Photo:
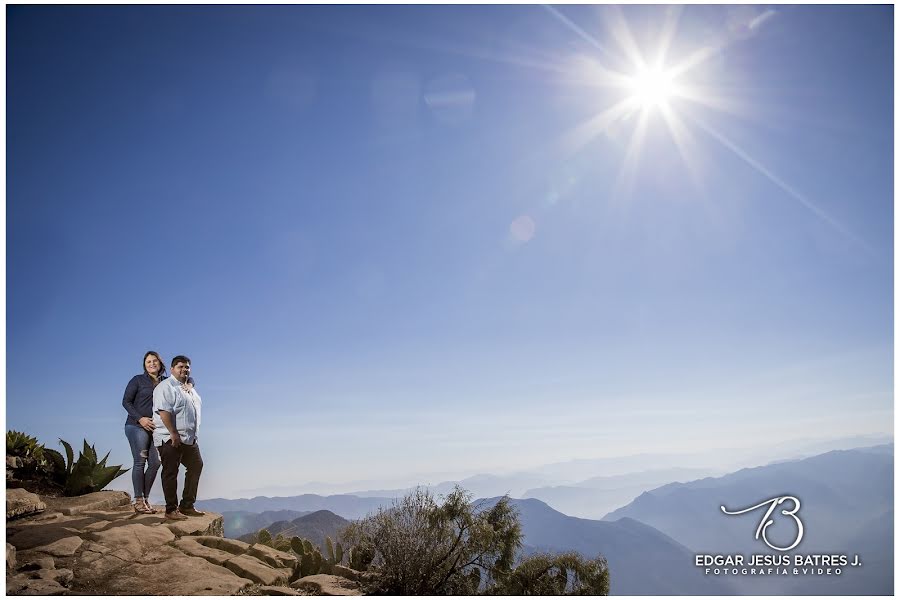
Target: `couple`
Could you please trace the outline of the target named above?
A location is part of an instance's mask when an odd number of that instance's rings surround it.
[[[134,509],[136,513],[151,514],[158,512],[149,504],[149,495],[161,463],[163,490],[166,503],[165,518],[172,520],[183,520],[191,516],[201,516],[205,514],[193,508],[203,464],[197,439],[201,417],[201,399],[190,376],[190,358],[180,355],[171,361],[172,377],[167,376],[162,358],[154,350],[144,354],[143,373],[132,378],[127,385],[122,404],[128,413],[125,430],[133,455],[132,479],[134,488]],[[177,490],[178,465],[184,465],[186,469],[184,494],[179,506]]]

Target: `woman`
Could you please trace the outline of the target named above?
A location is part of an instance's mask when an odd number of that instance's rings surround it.
[[[160,461],[158,452],[152,443],[153,421],[153,390],[166,376],[164,362],[156,351],[149,351],[144,354],[143,365],[143,373],[135,376],[130,380],[126,388],[122,403],[128,414],[125,426],[125,433],[130,445],[133,457],[132,479],[134,490],[134,509],[136,513],[151,514],[158,512],[149,504],[149,494],[160,466]],[[189,379],[186,386],[192,386],[193,380]]]

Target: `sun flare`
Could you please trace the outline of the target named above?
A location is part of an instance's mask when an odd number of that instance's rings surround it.
[[[652,107],[666,104],[674,92],[672,73],[661,68],[645,68],[630,79],[630,87],[633,99],[645,107]]]

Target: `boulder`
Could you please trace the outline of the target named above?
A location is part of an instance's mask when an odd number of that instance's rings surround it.
[[[235,555],[226,551],[203,545],[191,537],[184,537],[174,541],[174,546],[186,555],[198,557],[220,566],[235,556]]]
[[[38,495],[32,493],[20,488],[6,490],[6,516],[7,520],[26,515],[38,513],[46,510],[47,506]]]
[[[264,585],[275,585],[287,582],[292,573],[290,569],[277,569],[269,566],[254,557],[246,555],[240,555],[232,558],[224,563],[224,566],[239,576]]]
[[[359,582],[363,581],[363,573],[346,566],[337,564],[331,567],[331,574],[343,577],[352,581]]]
[[[48,507],[65,515],[75,515],[93,511],[99,511],[112,509],[130,504],[131,500],[129,495],[122,491],[101,491],[74,497],[47,498]]]
[[[296,554],[280,551],[265,545],[257,543],[250,547],[247,553],[276,568],[287,568],[292,570],[297,566],[298,560]]]
[[[363,595],[358,584],[346,578],[334,575],[317,574],[301,578],[290,584],[292,588],[317,595],[336,596]]]
[[[16,548],[12,545],[10,543],[6,543],[6,565],[7,573],[9,573],[16,568]]]
[[[193,538],[199,543],[205,546],[218,549],[233,554],[245,554],[249,549],[251,545],[242,541],[228,538],[209,536],[197,536]]]

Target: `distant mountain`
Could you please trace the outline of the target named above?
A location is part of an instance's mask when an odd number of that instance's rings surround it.
[[[555,480],[544,477],[540,477],[524,474],[502,475],[480,474],[457,481],[444,481],[434,485],[422,485],[437,495],[445,495],[450,493],[457,484],[471,493],[475,497],[483,497],[500,496],[508,494],[514,497],[522,497],[525,491],[531,487],[545,485]],[[365,497],[376,497],[399,498],[410,492],[414,487],[359,491],[352,494]]]
[[[565,514],[584,518],[599,519],[611,511],[628,503],[647,490],[675,481],[688,481],[718,473],[709,469],[670,468],[653,470],[610,476],[594,477],[584,481],[565,486],[542,487],[526,490],[521,497],[538,499]]]
[[[277,511],[267,511],[260,513],[245,511],[223,511],[224,523],[224,533],[225,537],[236,538],[248,532],[255,532],[269,524],[277,521],[294,519],[309,513],[306,511],[281,510]]]
[[[199,509],[222,513],[236,511],[261,513],[265,511],[278,511],[285,510],[305,512],[312,512],[320,510],[328,510],[349,519],[360,518],[382,506],[389,505],[392,500],[387,498],[375,498],[359,497],[351,495],[341,495],[323,496],[311,494],[286,497],[258,497],[247,499],[226,499],[218,498],[203,500],[196,503]]]
[[[270,523],[259,528],[268,530],[273,537],[279,534],[287,538],[295,536],[307,539],[321,548],[324,548],[325,537],[330,537],[333,541],[337,541],[339,532],[351,522],[327,510],[319,510],[290,521],[281,521]],[[258,529],[240,537],[241,540],[252,543],[256,541]]]
[[[670,453],[640,454],[591,459],[578,459],[547,464],[521,471],[519,475],[556,480],[552,485],[568,485],[600,475],[612,476],[656,469],[683,468],[687,467],[716,469],[720,473],[733,471],[749,465],[761,465],[777,461],[804,458],[833,450],[848,449],[893,443],[892,434],[875,434],[825,439],[798,439],[772,444],[758,444],[751,447],[712,448],[690,453]]]
[[[519,512],[525,543],[529,550],[558,552],[576,550],[591,559],[600,554],[606,557],[610,571],[610,593],[616,595],[696,595],[731,594],[735,591],[730,585],[717,579],[705,577],[693,566],[694,556],[690,550],[652,527],[627,518],[614,522],[597,521],[567,516],[534,499],[512,500]],[[499,500],[495,498],[484,502],[489,505]]]
[[[607,515],[604,520],[615,521],[624,517],[632,518],[652,526],[697,552],[712,554],[774,553],[754,536],[765,509],[730,517],[720,511],[721,504],[733,512],[778,496],[793,495],[801,500],[800,517],[805,528],[802,542],[789,554],[860,554],[864,567],[845,570],[840,577],[831,580],[815,577],[771,579],[759,584],[749,578],[735,578],[744,593],[835,594],[839,593],[872,594],[890,593],[893,585],[893,444],[866,448],[834,451],[809,458],[742,470],[722,477],[666,485],[643,494],[628,505]],[[788,546],[797,532],[790,518],[775,511],[769,539],[776,545]]]

